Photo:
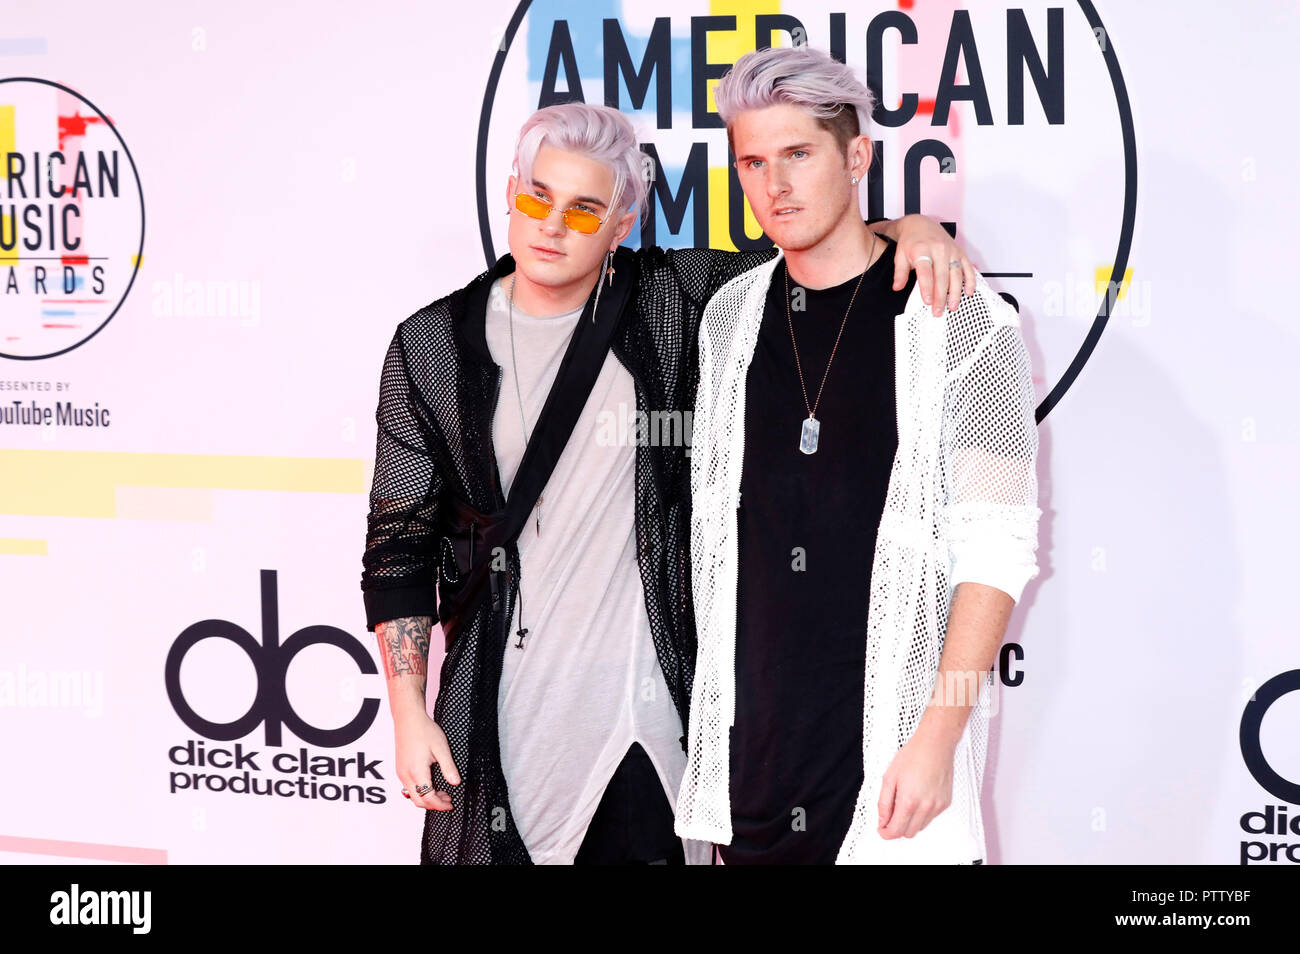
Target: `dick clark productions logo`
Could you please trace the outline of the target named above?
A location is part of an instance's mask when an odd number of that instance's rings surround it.
[[[286,670],[299,652],[314,645],[331,645],[351,656],[361,674],[370,675],[378,673],[372,658],[352,635],[335,627],[320,624],[302,628],[280,642],[276,571],[261,570],[261,608],[262,638],[259,643],[247,630],[228,620],[209,619],[194,623],[179,634],[168,653],[165,669],[166,690],[175,712],[192,731],[215,741],[239,740],[263,725],[266,745],[282,745],[282,727],[287,727],[296,737],[311,745],[335,748],[353,743],[371,727],[381,701],[373,697],[364,697],[354,717],[341,728],[327,729],[308,724],[294,709],[286,691]],[[200,641],[211,638],[228,639],[247,654],[255,670],[257,687],[255,697],[247,712],[235,721],[219,723],[203,718],[188,704],[181,683],[180,672],[186,654]]]

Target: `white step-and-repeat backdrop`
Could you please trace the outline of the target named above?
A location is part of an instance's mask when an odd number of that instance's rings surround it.
[[[1292,600],[1299,428],[1295,418],[1297,145],[1287,103],[1300,25],[1294,2],[1088,2],[952,3],[699,0],[346,4],[9,2],[0,23],[0,755],[0,853],[13,862],[415,862],[421,814],[400,796],[383,677],[358,590],[381,356],[399,319],[475,276],[505,245],[504,189],[516,129],[536,106],[572,97],[617,105],[631,116],[660,167],[653,219],[628,244],[747,246],[756,241],[711,103],[711,82],[755,44],[810,43],[841,54],[880,90],[880,169],[863,191],[864,212],[894,216],[917,210],[947,224],[993,284],[1020,307],[1041,401],[1042,575],[1027,588],[1000,658],[985,797],[991,862],[1300,863],[1300,660]]]

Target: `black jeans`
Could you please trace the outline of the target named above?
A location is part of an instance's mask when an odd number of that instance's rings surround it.
[[[682,841],[674,833],[674,812],[651,760],[641,745],[634,742],[611,778],[590,824],[583,842],[574,860],[574,864],[618,865],[629,864],[685,864]]]

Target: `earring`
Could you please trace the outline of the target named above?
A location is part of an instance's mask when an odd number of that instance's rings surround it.
[[[855,175],[851,177],[851,184],[852,184],[856,185],[859,181],[859,177]]]
[[[612,250],[607,252],[605,260],[605,267],[607,276],[608,284],[611,288],[615,269],[612,266]]]
[[[595,288],[595,302],[593,306],[592,317],[592,322],[595,323],[598,309],[602,285],[602,281],[598,278]],[[606,284],[612,286],[612,281],[614,270],[610,264],[612,256],[612,251],[607,252],[604,264],[608,278]]]

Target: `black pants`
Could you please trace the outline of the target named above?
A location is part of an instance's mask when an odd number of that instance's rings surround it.
[[[651,760],[641,745],[634,742],[612,777],[593,817],[583,842],[574,860],[574,864],[685,864],[683,845],[674,832],[674,812]]]

